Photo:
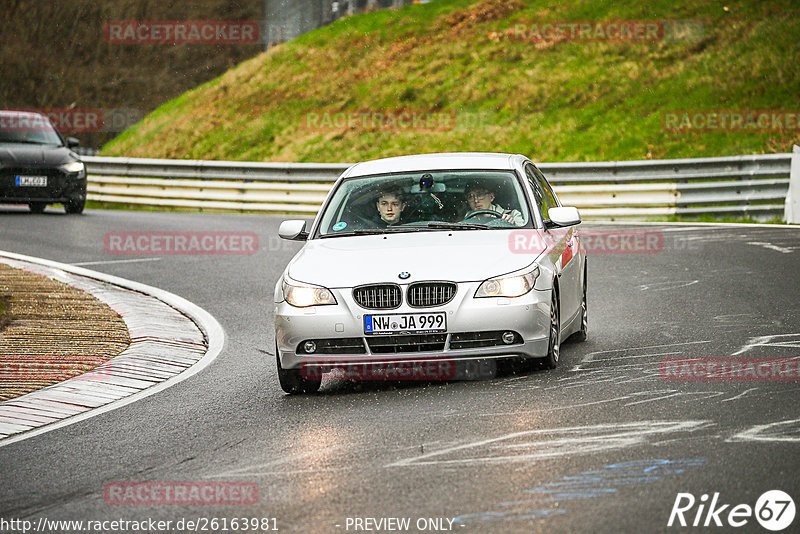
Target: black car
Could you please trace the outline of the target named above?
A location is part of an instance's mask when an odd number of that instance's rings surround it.
[[[78,214],[83,212],[87,194],[87,176],[84,164],[72,149],[78,146],[78,141],[73,138],[64,139],[56,130],[46,116],[38,113],[18,111],[0,111],[0,203],[27,204],[33,213],[42,213],[49,203],[62,203],[67,214]]]

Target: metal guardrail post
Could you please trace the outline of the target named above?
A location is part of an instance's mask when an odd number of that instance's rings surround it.
[[[790,180],[789,189],[787,195],[784,214],[784,221],[791,224],[800,224],[800,146],[794,145],[791,161]]]

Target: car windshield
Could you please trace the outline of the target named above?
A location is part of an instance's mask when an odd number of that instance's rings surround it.
[[[340,184],[322,216],[317,236],[332,237],[345,235],[436,230],[473,230],[530,227],[530,214],[522,189],[516,176],[512,171],[420,171],[392,175],[370,176],[347,179]]]
[[[31,113],[2,113],[0,116],[0,143],[17,143],[47,145],[63,145],[62,140],[53,127],[50,122],[45,116]]]

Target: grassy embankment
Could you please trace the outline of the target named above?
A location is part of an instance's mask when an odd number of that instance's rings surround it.
[[[663,114],[678,110],[797,110],[800,83],[796,68],[800,60],[800,5],[789,1],[751,2],[586,2],[573,0],[556,5],[538,0],[442,0],[430,3],[350,17],[286,43],[241,64],[221,76],[165,104],[105,147],[103,155],[262,161],[341,162],[412,153],[440,151],[497,151],[525,153],[537,161],[594,161],[717,156],[790,151],[793,144],[800,144],[800,131],[690,133],[666,131]],[[603,21],[623,19],[689,21],[684,32],[669,30],[667,38],[641,43],[600,41],[534,42],[525,39],[533,23],[540,26],[549,21]],[[403,109],[452,117],[448,127],[439,129],[361,127],[316,127],[314,117],[343,112],[389,112]]]

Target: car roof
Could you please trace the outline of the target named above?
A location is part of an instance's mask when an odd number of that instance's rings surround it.
[[[480,169],[495,170],[513,170],[515,160],[525,160],[524,156],[516,154],[492,153],[479,153],[442,153],[411,155],[380,159],[356,164],[349,169],[343,177],[350,177],[399,172],[408,172],[428,170],[476,170]]]

